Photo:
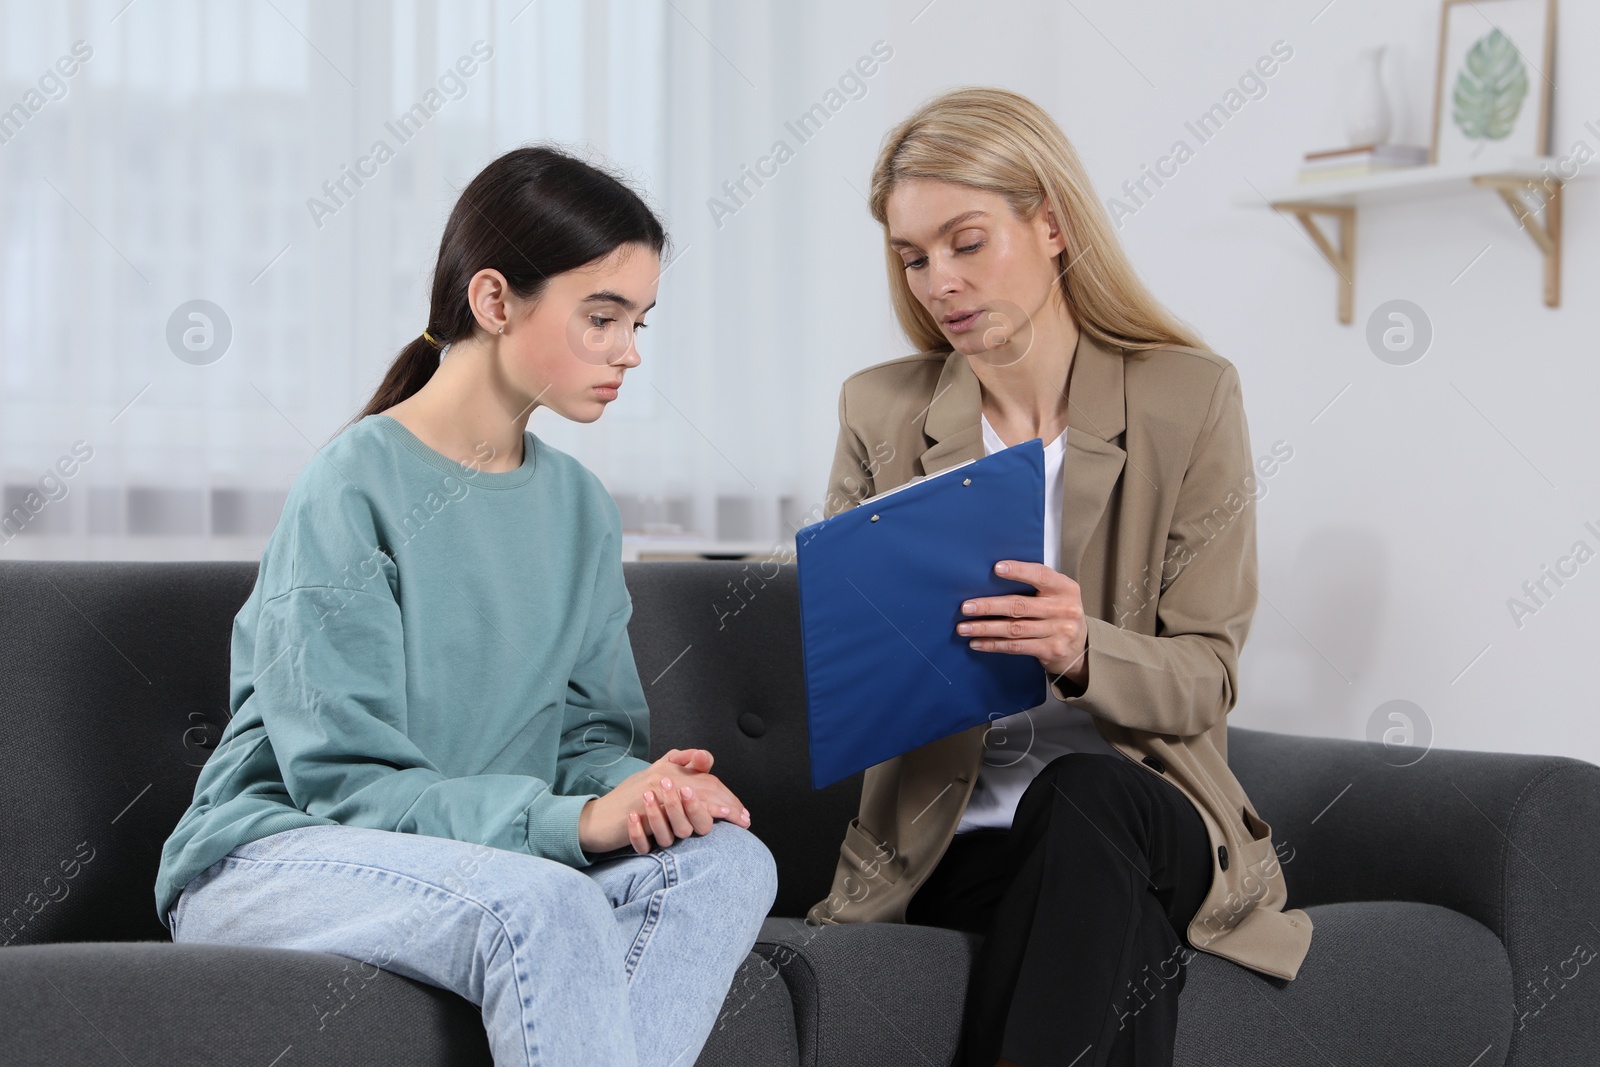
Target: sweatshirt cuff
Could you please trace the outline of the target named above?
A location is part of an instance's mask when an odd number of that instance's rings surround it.
[[[581,848],[578,830],[579,817],[585,804],[597,798],[594,794],[573,796],[559,795],[547,791],[534,800],[524,811],[523,815],[526,825],[526,848],[531,855],[557,860],[573,867],[586,867],[593,861]]]

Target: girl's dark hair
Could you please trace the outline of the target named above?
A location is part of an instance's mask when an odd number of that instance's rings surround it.
[[[445,224],[434,274],[426,331],[439,346],[471,337],[477,323],[468,303],[468,283],[479,270],[492,267],[504,275],[512,291],[525,300],[539,296],[550,277],[606,256],[623,244],[640,243],[662,255],[668,242],[663,225],[638,194],[617,177],[557,149],[542,145],[517,148],[490,162],[464,189]],[[440,349],[420,335],[399,353],[372,397],[352,422],[389,408],[419,391],[438,368]]]

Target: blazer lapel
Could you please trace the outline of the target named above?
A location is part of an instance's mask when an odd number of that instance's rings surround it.
[[[930,475],[958,463],[983,457],[984,453],[981,426],[981,386],[964,355],[953,351],[948,355],[927,411],[923,433],[934,441],[920,456],[921,474]]]
[[[1085,332],[1081,332],[1072,367],[1069,400],[1067,451],[1064,464],[1064,486],[1061,525],[1061,572],[1081,584],[1085,605],[1101,603],[1101,572],[1080,576],[1080,566],[1087,544],[1101,520],[1126,462],[1126,451],[1114,442],[1123,436],[1126,426],[1126,406],[1124,390],[1124,356],[1099,344]]]
[[[1100,344],[1081,328],[1070,371],[1069,408],[1061,522],[1061,572],[1082,584],[1078,572],[1086,545],[1099,523],[1126,460],[1126,452],[1114,442],[1126,429],[1123,356]],[[931,474],[965,460],[981,458],[985,454],[981,426],[982,397],[980,384],[965,355],[953,351],[947,358],[925,420],[924,432],[933,442],[920,456],[922,473]],[[1101,590],[1084,587],[1084,603],[1098,603]]]

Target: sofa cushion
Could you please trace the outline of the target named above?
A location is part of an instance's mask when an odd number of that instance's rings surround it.
[[[1326,905],[1308,909],[1317,927],[1311,951],[1293,983],[1270,978],[1203,951],[1191,960],[1180,1004],[1175,1064],[1181,1067],[1325,1067],[1330,1063],[1410,1065],[1432,1063],[1498,1067],[1505,1062],[1511,1034],[1511,976],[1505,949],[1489,930],[1470,918],[1437,906],[1395,902]],[[772,961],[789,986],[798,1022],[800,1063],[809,1067],[915,1067],[948,1063],[955,1050],[970,969],[980,936],[925,926],[875,923],[812,927],[797,919],[768,919],[755,950]]]
[[[456,995],[334,955],[290,950],[154,942],[90,943],[0,949],[0,1002],[6,1006],[7,1025],[0,1029],[0,1062],[21,1067],[74,1063],[199,1065],[225,1061],[260,1065],[310,1063],[355,1067],[389,1062],[484,1067],[492,1063],[478,1008]]]
[[[1204,952],[1191,962],[1179,1010],[1176,1067],[1326,1067],[1329,1063],[1375,1065],[1459,1064],[1463,1067],[1501,1067],[1508,1053],[1513,1029],[1512,971],[1504,946],[1485,926],[1455,911],[1433,905],[1401,902],[1362,902],[1308,907],[1315,929],[1311,949],[1292,983],[1263,976]]]
[[[334,1067],[368,1067],[372,1064],[490,1067],[492,1061],[478,1008],[454,994],[332,954],[223,945],[122,942],[19,947],[0,951],[0,998],[8,1021],[0,1030],[0,1062],[12,1067],[53,1067],[69,1063],[146,1063],[185,1067],[228,1061],[262,1066],[312,1063]],[[794,1020],[786,990],[765,961],[752,953],[736,974],[733,991],[697,1062],[702,1067],[788,1067],[798,1062]]]

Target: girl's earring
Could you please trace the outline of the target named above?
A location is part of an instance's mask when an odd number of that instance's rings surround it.
[[[498,330],[498,333],[503,334],[504,332],[504,326],[500,326]]]

